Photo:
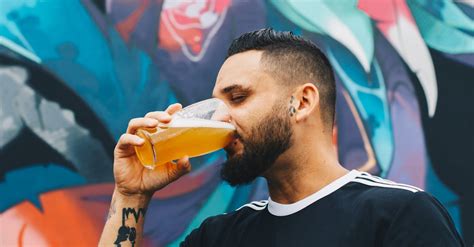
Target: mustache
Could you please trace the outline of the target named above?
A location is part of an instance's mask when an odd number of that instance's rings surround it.
[[[238,134],[240,133],[236,130],[231,134],[233,141],[234,141],[238,139],[243,143],[244,143],[244,137],[243,139],[241,134]]]
[[[235,151],[236,152],[231,146],[232,146],[236,143],[232,143],[225,147],[224,148],[224,149],[226,153],[227,158],[229,158],[234,155]],[[231,134],[232,138],[232,142],[236,142],[238,139],[243,145],[245,142],[240,134],[236,131],[235,131]]]
[[[242,139],[242,136],[236,131],[234,131],[233,134],[233,138],[238,139]]]

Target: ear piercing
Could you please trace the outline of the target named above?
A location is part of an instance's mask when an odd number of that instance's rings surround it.
[[[294,106],[291,106],[289,110],[290,111],[290,115],[291,117],[295,115],[294,114],[296,113],[296,110]]]
[[[289,111],[290,117],[294,116],[294,115],[296,112],[296,108],[292,105],[295,98],[294,96],[291,96],[290,101],[290,106]]]

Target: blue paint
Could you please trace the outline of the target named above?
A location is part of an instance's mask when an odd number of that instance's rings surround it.
[[[393,157],[394,151],[393,131],[388,106],[388,102],[383,75],[378,64],[374,58],[369,74],[366,74],[361,66],[350,52],[342,46],[331,39],[327,39],[327,55],[329,60],[355,105],[366,130],[377,160],[377,163],[381,171],[380,175],[384,177],[388,174]]]
[[[49,191],[57,189],[63,189],[67,187],[82,185],[86,183],[86,179],[70,170],[56,164],[48,164],[44,165],[38,164],[30,167],[19,169],[6,173],[5,180],[0,183],[0,211],[1,212],[25,200],[32,202],[39,210],[42,210],[42,206],[39,197],[40,194]]]

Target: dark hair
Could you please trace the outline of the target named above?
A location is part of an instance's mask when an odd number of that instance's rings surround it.
[[[315,44],[309,40],[300,36],[295,35],[291,32],[282,32],[267,28],[243,34],[232,42],[228,50],[227,58],[236,54],[251,50],[256,50],[263,51],[261,62],[262,66],[285,85],[294,86],[310,82],[317,86],[320,94],[321,117],[324,122],[329,124],[331,129],[334,121],[336,93],[335,82],[332,68],[327,58]]]

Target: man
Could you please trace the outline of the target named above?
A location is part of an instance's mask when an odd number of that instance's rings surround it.
[[[388,181],[356,170],[348,171],[339,164],[332,140],[335,105],[335,82],[330,64],[321,51],[310,41],[287,32],[276,32],[269,28],[245,34],[233,41],[216,80],[213,96],[222,100],[230,107],[229,120],[236,128],[235,140],[226,148],[228,158],[221,171],[222,178],[232,185],[249,183],[259,176],[266,177],[270,196],[269,200],[249,203],[233,212],[208,218],[183,241],[181,246],[403,246],[464,246],[447,212],[436,199],[417,188]],[[140,242],[143,232],[143,224],[147,205],[153,193],[190,171],[191,165],[187,157],[152,170],[143,169],[135,155],[133,147],[143,144],[143,140],[133,134],[138,128],[156,127],[159,122],[168,124],[173,113],[181,109],[181,105],[173,104],[165,112],[149,112],[145,117],[131,120],[126,133],[120,139],[115,150],[114,173],[116,184],[108,219],[99,244],[108,245],[134,244]]]

